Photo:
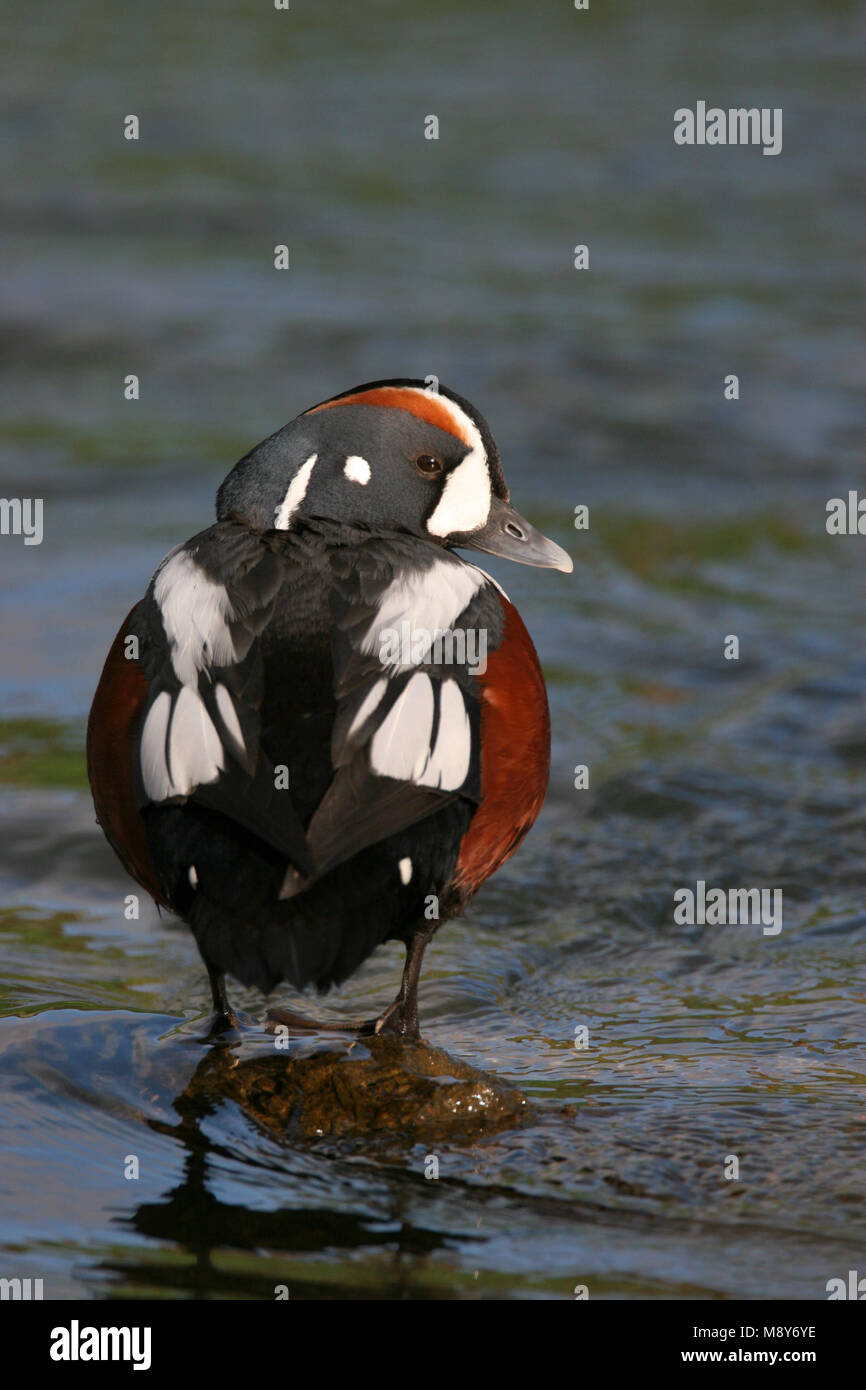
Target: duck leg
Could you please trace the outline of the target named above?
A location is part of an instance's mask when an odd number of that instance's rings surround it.
[[[418,1024],[418,989],[424,953],[436,929],[427,927],[415,931],[407,943],[406,958],[400,989],[395,1000],[378,1018],[363,1025],[360,1031],[362,1035],[395,1035],[409,1041],[418,1040],[420,1036]]]
[[[211,989],[214,1011],[210,1018],[206,1035],[206,1041],[217,1041],[227,1033],[240,1030],[240,1023],[228,1000],[225,983],[225,973],[205,960]]]
[[[347,1021],[317,1021],[280,1007],[268,1010],[269,1021],[302,1031],[320,1031],[350,1033],[366,1036],[391,1035],[413,1041],[419,1039],[418,1016],[418,988],[423,956],[436,928],[425,927],[414,932],[407,943],[406,957],[400,989],[396,998],[377,1018],[363,1022]]]

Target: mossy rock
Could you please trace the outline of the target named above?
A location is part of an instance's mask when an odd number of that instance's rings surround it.
[[[352,1138],[416,1141],[468,1139],[523,1123],[531,1108],[521,1092],[423,1042],[408,1043],[386,1038],[378,1038],[297,1057],[284,1053],[238,1061],[228,1050],[215,1049],[197,1078],[208,1099],[233,1099],[253,1121],[274,1134],[303,1139]]]

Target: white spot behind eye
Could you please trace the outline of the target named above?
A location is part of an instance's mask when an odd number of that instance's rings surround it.
[[[413,872],[413,866],[411,858],[405,857],[399,861],[398,867],[401,881],[404,885],[408,885],[411,880]]]
[[[371,475],[371,469],[368,461],[359,456],[347,456],[343,471],[347,479],[363,486],[368,483]]]
[[[188,876],[190,884],[194,889],[198,887],[198,877],[196,869],[194,865],[190,865],[188,872]]]

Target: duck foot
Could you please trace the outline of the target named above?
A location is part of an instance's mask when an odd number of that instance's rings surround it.
[[[406,960],[400,990],[396,999],[375,1019],[362,1022],[346,1021],[318,1021],[284,1008],[271,1008],[267,1015],[269,1022],[286,1025],[299,1031],[321,1031],[354,1034],[362,1037],[389,1036],[408,1041],[420,1040],[418,1021],[418,984],[424,951],[434,932],[426,928],[415,932],[408,940]]]
[[[269,1009],[267,1015],[268,1023],[284,1025],[299,1032],[327,1032],[351,1034],[363,1037],[378,1036],[395,1036],[413,1041],[419,1038],[417,1015],[410,1020],[401,999],[397,999],[377,1018],[364,1021],[326,1021],[314,1019],[280,1007]]]
[[[314,1019],[281,1007],[268,1009],[267,1018],[269,1023],[281,1024],[302,1032],[321,1032],[362,1033],[367,1025],[361,1022],[351,1021],[326,1021]]]
[[[230,1005],[226,991],[224,973],[206,961],[214,1009],[210,1017],[205,1035],[202,1040],[207,1043],[234,1041],[240,1038],[244,1027],[250,1027],[252,1022],[246,1015],[236,1013]]]
[[[360,1026],[360,1036],[386,1036],[397,1037],[407,1041],[416,1041],[420,1039],[417,1014],[417,1009],[408,1008],[405,1000],[399,997],[376,1019],[368,1021]]]
[[[249,1024],[249,1020],[236,1014],[230,1008],[226,1010],[218,1009],[211,1014],[202,1041],[206,1043],[224,1043],[235,1040],[241,1036],[244,1023]]]
[[[361,1031],[362,1036],[378,1035],[396,1037],[406,1041],[418,1041],[420,1037],[418,1022],[418,987],[422,962],[425,949],[435,931],[435,927],[416,930],[408,939],[406,957],[400,989],[396,999],[378,1018],[363,1025]]]

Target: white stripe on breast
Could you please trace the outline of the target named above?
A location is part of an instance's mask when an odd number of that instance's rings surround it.
[[[399,576],[384,591],[379,601],[377,612],[361,643],[360,649],[363,654],[374,654],[381,657],[383,633],[390,632],[401,634],[403,622],[408,623],[412,635],[423,632],[430,635],[430,640],[418,660],[426,659],[436,631],[449,631],[467,607],[473,597],[484,585],[487,577],[476,567],[438,559],[425,570],[413,570]],[[388,664],[399,666],[399,660]]]
[[[477,571],[477,573],[483,577],[483,581],[486,581],[496,588],[499,593],[510,603],[508,595],[500,583],[491,575],[480,566],[464,560],[463,563],[469,567]]]
[[[154,585],[154,595],[171,649],[172,664],[179,680],[184,684],[196,685],[198,673],[205,664],[231,665],[236,658],[229,625],[234,615],[229,597],[223,585],[211,581],[189,552],[182,549],[164,562],[157,574]]]

